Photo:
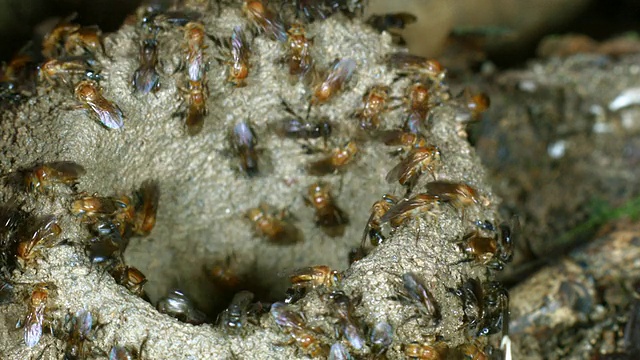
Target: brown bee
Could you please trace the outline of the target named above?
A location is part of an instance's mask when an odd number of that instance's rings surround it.
[[[308,196],[306,199],[307,203],[311,205],[315,208],[315,221],[316,225],[321,226],[327,235],[334,237],[342,235],[344,232],[344,226],[348,220],[342,210],[336,205],[334,200],[330,193],[330,189],[329,185],[321,183],[314,183],[308,187]]]
[[[500,232],[493,237],[484,236],[478,231],[474,231],[465,235],[459,244],[460,248],[467,256],[471,260],[475,260],[495,270],[502,270],[505,264],[511,260],[513,255],[513,242],[511,228],[507,223],[500,224]]]
[[[149,38],[142,41],[140,48],[140,65],[135,71],[133,76],[132,83],[135,91],[145,94],[158,91],[160,87],[160,78],[156,68],[158,61],[158,44],[156,39]]]
[[[387,63],[393,68],[397,69],[399,74],[415,74],[426,77],[435,82],[439,82],[444,78],[445,74],[443,67],[438,61],[411,54],[403,53],[392,53],[387,56]]]
[[[364,248],[367,236],[370,240],[371,245],[376,246],[380,245],[385,239],[381,231],[382,224],[381,219],[389,210],[393,206],[398,203],[399,199],[393,195],[385,194],[382,198],[374,203],[371,209],[371,213],[364,230],[361,242],[361,248]]]
[[[325,103],[331,99],[337,93],[342,89],[344,84],[349,81],[356,69],[356,63],[354,59],[346,58],[335,62],[330,71],[326,75],[323,80],[314,87],[311,103],[313,105]]]
[[[425,119],[431,107],[430,100],[430,92],[427,86],[420,82],[416,82],[410,86],[407,90],[406,101],[410,111],[410,113],[415,113],[417,117],[423,120]]]
[[[110,271],[112,276],[113,276],[117,283],[123,286],[133,293],[133,294],[142,298],[146,298],[146,294],[143,288],[147,280],[145,276],[141,271],[134,267],[132,267],[122,264],[120,264]]]
[[[432,293],[423,282],[416,274],[410,272],[402,275],[403,286],[403,290],[399,295],[399,300],[409,300],[419,305],[421,311],[434,320],[439,321],[441,316],[440,309]]]
[[[69,35],[80,29],[80,25],[68,23],[73,18],[71,17],[64,20],[48,33],[44,38],[42,44],[42,54],[46,60],[59,57],[61,54],[61,45]]]
[[[435,210],[440,203],[440,201],[437,197],[427,194],[417,194],[407,198],[403,199],[399,201],[394,205],[381,217],[379,222],[383,224],[389,221],[392,227],[398,227],[410,218],[422,213],[426,213],[432,215],[432,211]]]
[[[23,261],[28,261],[33,257],[36,246],[46,246],[50,247],[52,241],[59,237],[62,231],[55,216],[49,216],[39,219],[38,219],[29,225],[22,231],[18,235],[18,241],[16,253],[17,257]]]
[[[388,105],[390,89],[387,85],[374,85],[363,97],[363,108],[357,111],[356,115],[360,120],[360,127],[367,130],[377,129],[380,124],[380,115],[388,110]]]
[[[120,199],[111,197],[100,197],[95,194],[91,196],[83,196],[77,199],[72,203],[70,211],[73,215],[85,218],[116,217],[114,216],[119,212],[123,212],[123,209],[128,209],[128,203],[124,202]]]
[[[206,114],[207,114],[206,101],[208,94],[208,90],[206,86],[206,69],[204,57],[204,39],[206,35],[203,24],[199,22],[190,22],[185,25],[185,41],[187,45],[186,65],[187,69],[188,88],[183,90],[187,95],[187,99],[188,109],[185,123],[188,135],[193,136],[201,132]]]
[[[293,23],[287,32],[288,34],[287,46],[288,52],[289,75],[303,77],[313,68],[314,62],[311,56],[310,50],[313,43],[313,39],[308,39],[305,35],[305,29],[300,23]]]
[[[244,14],[255,27],[264,32],[273,39],[282,42],[287,41],[287,34],[282,20],[274,14],[271,10],[267,8],[266,3],[261,0],[244,0],[242,10]]]
[[[204,43],[204,39],[206,35],[204,25],[199,22],[190,22],[185,25],[185,40],[187,49],[186,62],[188,81],[203,81],[205,73],[205,64],[203,51],[206,47]]]
[[[250,209],[246,212],[246,216],[255,226],[255,233],[263,237],[272,242],[282,244],[289,244],[302,241],[302,232],[293,225],[283,220],[285,216],[283,213],[276,216],[271,215],[268,205],[261,203],[259,207]]]
[[[439,148],[435,146],[426,146],[412,149],[402,161],[388,172],[386,179],[389,183],[397,181],[403,186],[407,186],[407,192],[410,193],[420,176],[427,170],[435,179],[435,169],[439,164],[441,156]]]
[[[235,256],[227,256],[226,260],[222,263],[218,263],[212,266],[208,269],[205,269],[208,276],[211,279],[215,286],[230,291],[234,291],[238,289],[242,280],[235,270],[236,264]]]
[[[27,191],[31,192],[36,191],[43,193],[57,184],[64,184],[75,188],[79,177],[85,174],[85,170],[81,165],[68,161],[60,161],[41,164],[29,169],[19,171],[22,175],[22,179]]]
[[[42,64],[39,68],[38,73],[39,80],[48,82],[51,85],[56,85],[59,81],[66,85],[70,84],[71,77],[86,74],[88,70],[88,67],[85,61],[79,59],[65,60],[51,59]]]
[[[303,288],[315,288],[321,286],[328,288],[334,288],[338,286],[343,276],[337,270],[332,270],[327,266],[321,265],[319,266],[307,267],[296,270],[289,275],[290,280],[294,289]]]
[[[366,340],[360,325],[353,316],[354,310],[354,300],[350,299],[343,291],[335,290],[328,295],[330,301],[329,306],[334,316],[338,319],[337,328],[353,349],[360,350],[365,347]],[[356,301],[360,301],[357,298]]]
[[[300,313],[290,310],[286,304],[281,302],[276,302],[271,307],[270,312],[278,326],[289,334],[292,338],[305,353],[313,358],[318,357],[326,358],[328,351],[327,347],[318,341],[313,331],[308,328],[304,319]]]
[[[407,357],[412,359],[427,360],[442,360],[446,359],[450,349],[446,343],[442,342],[437,342],[432,345],[413,343],[404,345],[404,353]]]
[[[149,234],[155,226],[157,209],[159,200],[159,188],[157,182],[153,181],[144,181],[137,193],[138,202],[135,207],[135,214],[131,215],[133,223],[133,231],[136,235],[145,236]]]
[[[489,108],[490,104],[490,99],[487,94],[482,93],[472,94],[467,91],[465,91],[463,99],[465,107],[471,114],[471,119],[475,120],[479,119],[482,114]]]
[[[257,137],[248,122],[240,121],[234,127],[231,136],[231,144],[236,153],[240,156],[241,162],[241,167],[248,176],[251,177],[258,175],[259,171],[258,164]]]
[[[249,61],[250,53],[249,46],[245,38],[241,26],[235,26],[230,41],[230,54],[231,60],[227,62],[229,66],[227,81],[238,87],[242,87],[246,85],[245,81],[249,74],[250,66]]]
[[[358,152],[357,144],[353,141],[349,141],[342,147],[334,148],[331,152],[331,154],[322,159],[310,163],[307,168],[310,175],[319,176],[329,174],[342,169],[347,165],[354,161],[355,157]]]
[[[480,205],[489,206],[489,200],[478,193],[476,189],[464,183],[455,183],[444,181],[435,181],[427,184],[427,194],[436,197],[440,202],[448,203],[460,212],[464,219],[464,210],[471,205]]]
[[[111,102],[103,97],[96,81],[84,80],[77,84],[74,91],[77,99],[88,109],[89,109],[102,125],[110,129],[119,129],[123,127],[123,114],[119,107],[115,103]]]
[[[428,146],[426,140],[424,136],[418,133],[410,132],[399,130],[388,130],[386,131],[382,131],[379,136],[385,145],[392,146],[397,146],[398,148],[395,153],[407,152],[414,148],[427,148]]]
[[[69,54],[78,55],[86,51],[93,55],[100,53],[106,56],[106,52],[102,40],[101,41],[102,34],[101,30],[96,26],[92,26],[88,27],[82,27],[71,33],[67,37],[64,44],[65,51]]]
[[[187,102],[188,104],[188,110],[185,125],[187,129],[187,135],[194,136],[201,132],[204,122],[204,117],[207,115],[208,111],[206,107],[206,99],[208,95],[207,87],[200,81],[189,81],[189,86],[187,90],[188,98]]]
[[[42,335],[42,328],[47,307],[47,303],[51,286],[50,284],[40,283],[35,285],[34,289],[31,294],[28,305],[28,312],[24,322],[24,340],[27,347],[32,348],[38,344]]]

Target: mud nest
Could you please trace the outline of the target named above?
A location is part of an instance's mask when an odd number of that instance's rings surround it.
[[[469,97],[452,97],[437,63],[403,56],[387,34],[368,28],[349,5],[314,7],[313,22],[301,11],[299,19],[309,41],[312,67],[304,76],[291,76],[289,47],[294,38],[287,25],[268,11],[261,13],[258,1],[221,6],[198,4],[175,10],[142,9],[116,32],[103,36],[104,50],[86,41],[64,47],[82,29],[71,26],[54,41],[50,55],[62,62],[80,60],[87,68],[39,68],[40,78],[31,89],[3,93],[1,173],[6,174],[0,193],[6,205],[5,217],[19,219],[3,228],[5,281],[0,346],[3,358],[58,357],[78,345],[85,357],[107,356],[117,346],[142,353],[141,358],[297,358],[326,356],[330,345],[340,344],[356,357],[402,358],[413,351],[449,353],[453,356],[489,351],[489,336],[502,330],[506,295],[485,264],[498,268],[508,257],[498,235],[497,200],[486,183],[484,171],[466,139],[463,122],[476,115]],[[307,294],[293,304],[268,306],[283,299],[295,270],[320,264],[336,270],[336,282],[326,281],[316,286],[293,285]],[[389,172],[415,152],[440,153],[424,166],[410,195]],[[350,264],[349,255],[359,249],[372,207],[385,194],[397,194],[390,216],[365,234],[364,257]],[[155,305],[176,287],[189,296],[194,304],[175,318],[157,311]],[[284,122],[291,124],[294,112],[298,122],[331,123],[330,137],[318,127],[308,127],[310,140],[281,137]],[[363,99],[376,86],[388,86],[388,99],[379,116],[365,115]],[[229,300],[242,289],[256,295],[237,317],[240,330],[229,327]],[[326,211],[308,191],[315,183],[328,188],[339,213]],[[400,150],[387,144],[394,134],[413,131],[426,141]],[[103,262],[94,242],[116,234],[123,239]],[[89,214],[78,200],[87,197],[107,197],[105,214]],[[152,74],[146,73],[137,92],[131,82],[144,56],[157,72],[158,88]],[[410,91],[418,82],[430,92],[423,111],[410,103]],[[112,277],[125,264],[145,274],[144,291],[132,278]],[[139,217],[157,190],[158,200],[155,227]],[[83,174],[75,180],[36,171],[45,166]],[[49,224],[45,241],[29,243],[39,221]],[[269,236],[269,227],[250,221],[262,215],[285,229]],[[250,70],[246,79],[232,75],[234,57]],[[326,99],[319,88],[332,74],[339,76]],[[467,193],[445,193],[437,184],[467,189]],[[28,191],[25,181],[31,173],[41,187]],[[157,47],[157,62],[139,49]],[[106,116],[91,109],[92,102],[110,111]],[[25,335],[42,323],[43,336]],[[372,344],[371,333],[376,341],[390,334],[390,343]],[[92,314],[92,330],[81,323]],[[224,271],[228,283],[215,277]],[[371,247],[369,236],[382,242]],[[90,98],[99,93],[107,103]],[[36,296],[49,294],[42,303]],[[17,319],[24,327],[15,331]]]

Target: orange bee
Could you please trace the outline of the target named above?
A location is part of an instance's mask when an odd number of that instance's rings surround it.
[[[441,156],[441,153],[438,147],[434,146],[425,146],[427,147],[413,148],[401,162],[389,171],[386,177],[387,182],[391,183],[397,181],[402,185],[407,187],[407,191],[410,192],[416,184],[420,176],[427,170],[435,179],[435,169],[439,164]]]
[[[41,164],[29,169],[20,171],[22,174],[23,182],[27,191],[32,192],[34,191],[45,192],[56,184],[63,184],[71,186],[75,186],[79,177],[85,174],[85,170],[81,165],[68,161],[60,161]]]
[[[345,83],[349,81],[356,69],[356,63],[354,59],[346,58],[335,62],[330,71],[326,75],[323,80],[314,87],[311,103],[313,105],[324,103],[328,101],[340,91]]]
[[[393,195],[385,194],[382,198],[374,203],[371,209],[371,213],[364,230],[361,242],[361,247],[364,248],[367,237],[369,238],[372,245],[377,246],[381,244],[385,239],[381,232],[382,218],[389,210],[393,206],[398,203],[399,199]]]
[[[326,234],[333,237],[342,235],[344,232],[344,226],[348,220],[343,211],[336,205],[334,200],[330,193],[330,189],[329,185],[321,183],[314,183],[308,187],[308,196],[305,201],[316,209],[315,222],[317,225],[322,227]]]
[[[403,199],[399,201],[394,205],[381,217],[379,222],[383,224],[389,221],[392,227],[398,227],[411,217],[421,213],[425,213],[429,214],[440,204],[440,200],[436,197],[428,194],[419,194]]]
[[[272,242],[282,244],[288,244],[302,241],[302,232],[293,225],[283,220],[284,216],[283,214],[276,216],[270,215],[269,207],[262,202],[259,207],[250,209],[246,212],[246,216],[255,226],[255,231],[258,235],[262,236]]]
[[[361,128],[368,130],[379,128],[381,114],[388,110],[388,105],[390,89],[387,85],[375,85],[363,96],[363,108],[357,111],[356,115],[360,120],[360,124]]]
[[[36,220],[32,226],[28,226],[25,230],[19,233],[16,254],[18,258],[24,261],[30,260],[34,254],[34,249],[38,246],[51,246],[51,241],[56,239],[61,234],[62,230],[58,224],[55,216],[49,216]]]
[[[315,288],[320,286],[324,286],[327,288],[334,288],[340,283],[342,276],[337,270],[332,270],[327,266],[321,265],[319,266],[307,267],[296,270],[291,274],[289,276],[291,283],[294,288]]]
[[[119,107],[114,103],[104,98],[99,89],[98,85],[95,81],[87,80],[83,80],[77,84],[74,91],[77,99],[88,109],[89,109],[102,125],[110,129],[119,129],[123,127],[123,114]]]
[[[159,199],[159,187],[156,181],[145,181],[137,192],[138,203],[135,207],[135,213],[132,217],[133,225],[133,232],[138,235],[145,236],[149,234],[154,227],[156,222],[156,216]]]
[[[358,152],[358,147],[354,141],[349,141],[342,147],[334,148],[331,152],[331,154],[324,158],[313,162],[308,165],[307,169],[310,175],[318,176],[332,173],[343,168],[347,165],[354,161],[355,157]]]
[[[314,63],[310,51],[311,47],[313,44],[313,40],[306,37],[304,28],[301,24],[293,23],[287,32],[288,34],[288,39],[287,43],[289,72],[290,75],[304,77],[313,67]]]

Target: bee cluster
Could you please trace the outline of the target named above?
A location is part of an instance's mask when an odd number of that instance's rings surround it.
[[[478,190],[478,175],[454,176],[446,167],[465,166],[451,161],[464,140],[464,123],[478,118],[488,106],[486,95],[465,93],[454,97],[445,81],[446,71],[437,61],[402,53],[386,42],[380,54],[364,46],[364,55],[351,56],[319,30],[328,23],[340,31],[336,18],[359,27],[362,2],[341,0],[291,1],[274,4],[254,0],[228,5],[192,0],[176,8],[144,6],[126,21],[127,36],[114,35],[113,42],[135,43],[139,52],[134,63],[130,54],[104,41],[99,29],[62,21],[42,40],[42,59],[33,78],[17,68],[35,60],[11,62],[5,69],[5,81],[16,83],[1,94],[14,109],[34,107],[37,95],[74,94],[72,105],[48,104],[51,117],[91,136],[61,135],[62,145],[51,161],[41,161],[51,155],[33,154],[36,165],[7,172],[8,183],[17,183],[20,189],[6,190],[2,197],[32,195],[27,205],[14,203],[2,218],[3,301],[31,268],[47,268],[48,253],[69,251],[103,283],[107,271],[117,283],[166,314],[192,325],[211,324],[228,338],[257,339],[285,354],[336,359],[402,357],[425,359],[502,356],[488,345],[487,334],[508,334],[508,294],[498,282],[485,280],[511,259],[512,236],[509,224],[477,219],[485,215],[495,218],[489,193]],[[23,322],[25,346],[35,347],[48,329],[66,343],[65,356],[73,359],[107,355],[111,359],[141,357],[161,339],[147,331],[136,345],[100,347],[97,333],[110,326],[98,303],[81,305],[92,310],[80,311],[67,300],[67,319],[61,324],[52,305],[72,286],[29,274],[31,294]],[[214,314],[201,310],[203,295],[177,289],[146,291],[147,277],[126,259],[125,248],[144,246],[131,238],[153,236],[154,246],[216,236],[219,229],[229,248],[221,261],[211,261],[206,242],[171,245],[182,257],[175,269],[162,265],[166,275],[204,259],[204,276],[228,302],[224,311]],[[284,296],[275,289],[259,295],[246,285],[256,276],[237,270],[237,263],[283,253],[292,252],[276,263],[291,283]],[[430,241],[447,252],[445,268],[456,268],[449,279],[435,285],[428,279],[438,274],[421,271],[411,247],[421,250]],[[395,255],[398,264],[373,269],[386,280],[379,292],[371,287],[371,264],[395,247],[410,229],[426,229]],[[350,260],[351,268],[342,272],[329,265],[297,266],[300,262],[316,261],[321,255],[299,256],[319,249],[313,242],[346,249],[330,256]],[[444,217],[454,228],[470,230],[457,241],[431,239],[431,232]],[[403,195],[386,194],[372,206],[368,222],[362,208],[391,185],[402,187]],[[77,191],[78,186],[110,194],[114,188],[137,189],[131,194],[102,195]],[[90,146],[102,156],[98,158],[79,152],[66,161],[72,149]],[[35,217],[22,208],[40,214],[36,200],[57,214]],[[273,344],[259,335],[266,330],[289,342]],[[235,343],[229,350],[232,356],[257,350]],[[177,216],[162,215],[180,203],[189,209]],[[277,82],[277,95],[261,88],[263,82]],[[218,11],[236,23],[217,23],[213,14]],[[145,272],[160,260],[148,257]],[[438,123],[446,114],[458,122],[453,123]],[[381,143],[391,148],[391,154],[380,153]],[[456,145],[442,141],[453,132]],[[148,284],[163,277],[153,271]],[[146,113],[136,114],[136,107],[144,103]],[[93,326],[93,314],[99,314],[101,324]],[[209,186],[215,188],[215,197],[208,197]],[[232,242],[251,243],[234,249]],[[368,180],[375,185],[357,188]],[[256,108],[242,105],[255,100]],[[202,147],[217,155],[203,154]],[[83,240],[71,235],[88,234]],[[28,129],[28,137],[40,136]],[[244,193],[243,202],[233,196]]]

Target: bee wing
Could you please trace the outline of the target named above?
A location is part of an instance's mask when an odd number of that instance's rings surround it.
[[[26,346],[30,348],[36,346],[39,342],[42,335],[42,329],[43,315],[41,311],[37,311],[29,314],[26,319],[24,331],[24,338]]]
[[[330,72],[327,77],[327,83],[334,84],[348,81],[351,77],[356,68],[356,64],[355,60],[349,58],[345,58],[338,61]]]
[[[113,129],[119,129],[123,127],[123,114],[117,105],[111,103],[105,104],[102,107],[90,102],[89,105],[95,114],[98,118],[101,124],[108,128]]]
[[[57,172],[55,176],[66,181],[73,180],[78,178],[86,173],[85,169],[80,165],[76,163],[69,161],[61,161],[57,162],[54,162],[47,164],[50,168]]]
[[[336,168],[333,163],[331,155],[324,158],[310,163],[309,163],[307,167],[307,171],[309,175],[316,176],[321,176],[329,174],[336,170]]]
[[[411,151],[400,163],[390,170],[386,177],[386,182],[391,183],[397,181],[404,176],[408,172],[429,156],[428,152],[417,152]]]
[[[403,145],[402,142],[402,136],[405,132],[401,130],[384,130],[379,132],[378,136],[381,141],[386,145],[392,146],[397,145]]]
[[[400,201],[389,209],[381,218],[380,222],[384,223],[394,219],[399,216],[405,213],[415,209],[426,205],[430,203],[435,203],[437,199],[435,197],[422,195],[418,195],[408,199],[404,199]]]

